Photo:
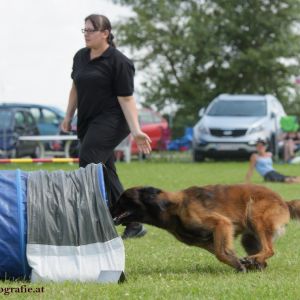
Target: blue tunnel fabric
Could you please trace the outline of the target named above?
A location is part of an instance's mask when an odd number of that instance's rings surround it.
[[[28,278],[30,274],[30,269],[27,262],[26,255],[27,229],[27,213],[26,209],[27,199],[27,180],[28,174],[19,170],[12,171],[1,171],[0,174],[0,250],[0,278],[5,279]]]
[[[103,199],[107,205],[108,207],[108,198],[106,192],[104,177],[104,173],[103,170],[104,166],[100,163],[98,165],[98,182],[100,191]]]

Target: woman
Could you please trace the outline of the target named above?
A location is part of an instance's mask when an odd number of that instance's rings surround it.
[[[284,145],[284,162],[290,163],[295,157],[295,151],[296,153],[299,149],[300,145],[300,133],[298,132],[286,132],[288,133],[284,133],[283,137]]]
[[[145,154],[149,154],[151,149],[149,136],[141,131],[138,121],[138,115],[135,101],[133,96],[134,86],[134,65],[128,58],[115,48],[110,22],[106,16],[93,14],[85,18],[85,26],[83,30],[86,46],[75,54],[73,61],[73,68],[71,76],[73,81],[65,118],[62,123],[61,127],[63,131],[69,131],[72,119],[76,110],[78,115],[77,134],[80,141],[79,166],[84,167],[90,163],[97,163],[101,162],[106,165],[108,186],[110,187],[110,201],[113,202],[117,200],[124,189],[119,180],[114,163],[114,148],[131,132],[139,150]],[[147,233],[141,224],[131,223],[126,228],[122,238],[141,236]]]
[[[246,182],[250,183],[254,168],[256,169],[259,174],[263,177],[265,181],[272,182],[277,182],[296,183],[300,183],[300,177],[292,176],[288,176],[281,174],[274,170],[273,165],[272,157],[272,153],[266,151],[267,143],[263,140],[258,140],[256,144],[257,154],[255,153],[251,155],[249,168],[245,178]]]

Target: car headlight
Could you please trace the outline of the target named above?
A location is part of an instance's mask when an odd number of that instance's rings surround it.
[[[250,129],[249,134],[252,134],[264,131],[265,129],[266,128],[262,125],[260,125],[255,127],[254,127]]]
[[[201,135],[209,134],[210,133],[208,128],[202,125],[198,128],[198,134]]]

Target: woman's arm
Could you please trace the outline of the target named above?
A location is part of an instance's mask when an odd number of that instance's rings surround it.
[[[256,154],[252,154],[250,158],[249,168],[246,175],[245,180],[246,183],[250,183],[251,181],[251,180],[253,173],[254,167],[255,169],[256,159],[257,155]]]
[[[77,91],[74,83],[73,81],[69,96],[69,99],[67,108],[66,115],[61,125],[61,129],[65,132],[67,132],[71,130],[71,122],[75,112],[77,108]]]
[[[148,155],[151,151],[151,140],[148,135],[141,131],[140,126],[138,120],[138,113],[135,100],[133,96],[129,96],[123,97],[119,96],[118,99],[119,102],[129,127],[132,135],[140,151]]]

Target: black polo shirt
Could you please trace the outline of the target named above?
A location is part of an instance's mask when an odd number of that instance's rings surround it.
[[[90,57],[90,49],[86,48],[80,49],[75,55],[73,61],[73,68],[71,76],[75,84],[78,97],[78,121],[77,126],[79,138],[83,137],[87,129],[89,122],[105,113],[105,116],[113,115],[117,113],[123,114],[120,105],[116,96],[132,96],[134,89],[134,74],[135,70],[132,61],[118,50],[110,46],[101,56],[91,60]]]

